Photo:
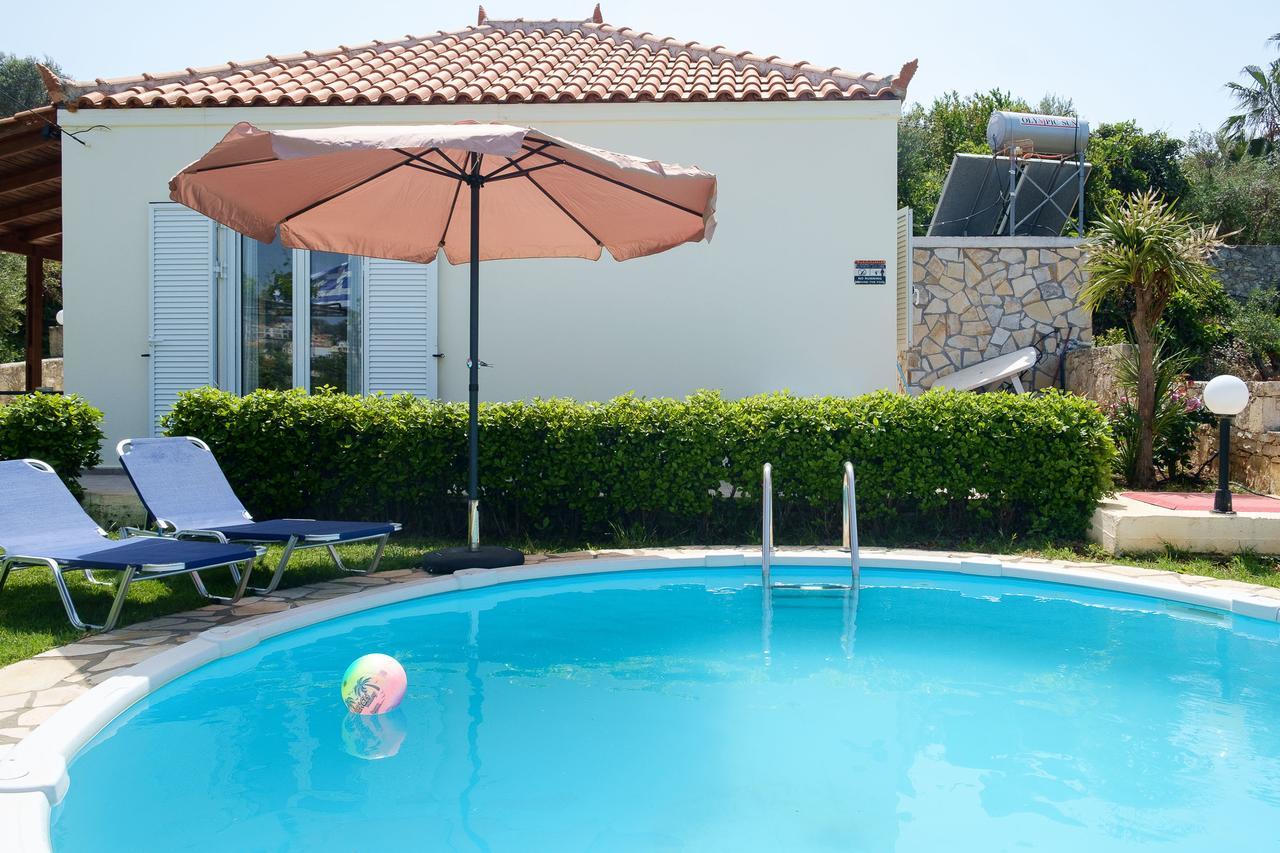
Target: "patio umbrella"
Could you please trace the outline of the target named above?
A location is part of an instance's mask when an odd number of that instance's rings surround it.
[[[465,122],[453,125],[361,126],[267,132],[247,123],[236,124],[217,145],[170,180],[171,198],[245,235],[266,243],[277,237],[288,247],[428,263],[442,250],[452,264],[470,263],[468,542],[465,547],[432,553],[424,562],[433,571],[521,563],[519,552],[479,546],[478,406],[479,262],[485,260],[554,257],[600,258],[603,248],[620,261],[661,252],[683,243],[710,239],[714,228],[716,176],[698,169],[661,163],[572,143],[527,127]]]

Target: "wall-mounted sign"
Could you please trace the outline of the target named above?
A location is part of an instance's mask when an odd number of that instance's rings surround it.
[[[854,285],[883,285],[887,283],[887,264],[884,259],[876,260],[855,260],[855,272]]]

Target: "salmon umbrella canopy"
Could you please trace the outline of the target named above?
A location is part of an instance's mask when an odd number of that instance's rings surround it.
[[[710,173],[575,144],[532,129],[509,125],[466,122],[452,125],[362,126],[267,132],[247,123],[237,124],[217,145],[170,180],[170,198],[262,243],[278,239],[287,247],[425,263],[433,261],[441,249],[452,264],[470,263],[468,546],[427,556],[428,569],[442,570],[519,562],[519,554],[503,549],[479,548],[478,415],[478,352],[479,260],[557,257],[599,259],[604,248],[618,261],[655,254],[685,243],[712,238],[717,178]]]

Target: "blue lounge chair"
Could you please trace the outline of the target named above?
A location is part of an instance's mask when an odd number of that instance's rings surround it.
[[[151,536],[111,540],[86,513],[48,464],[34,459],[0,461],[0,547],[4,551],[0,566],[0,593],[12,570],[38,565],[50,567],[67,615],[75,628],[111,630],[116,624],[131,582],[189,573],[199,591],[208,598],[235,603],[244,593],[258,548],[207,542],[183,542]],[[92,576],[94,570],[121,572],[121,580],[106,621],[101,625],[86,624],[79,616],[65,580],[65,572],[82,571],[94,583],[105,584]],[[209,595],[199,575],[199,570],[229,566],[237,588],[231,599]]]
[[[389,536],[402,528],[396,523],[321,521],[306,519],[284,519],[255,522],[235,494],[207,444],[194,437],[126,439],[118,444],[116,453],[156,528],[164,536],[253,544],[284,543],[284,551],[267,587],[249,589],[267,595],[275,590],[294,551],[324,546],[340,570],[356,573],[376,572]],[[347,568],[334,545],[369,540],[379,540],[373,560],[367,571]]]

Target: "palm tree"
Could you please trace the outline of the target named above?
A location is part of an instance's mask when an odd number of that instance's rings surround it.
[[[1180,290],[1197,290],[1212,286],[1213,269],[1207,261],[1222,244],[1217,226],[1202,226],[1178,211],[1156,191],[1146,191],[1109,208],[1094,222],[1094,229],[1084,243],[1089,281],[1080,295],[1080,302],[1092,310],[1109,298],[1132,296],[1131,322],[1137,351],[1137,385],[1139,429],[1132,486],[1148,487],[1154,484],[1153,446],[1157,404],[1156,356],[1158,347],[1157,326],[1170,299]]]
[[[1252,63],[1241,71],[1251,79],[1244,84],[1232,82],[1226,84],[1241,112],[1227,118],[1221,128],[1236,142],[1248,142],[1252,139],[1263,139],[1270,143],[1280,142],[1280,59],[1275,59],[1265,69]],[[1268,38],[1268,42],[1280,46],[1280,32]]]

